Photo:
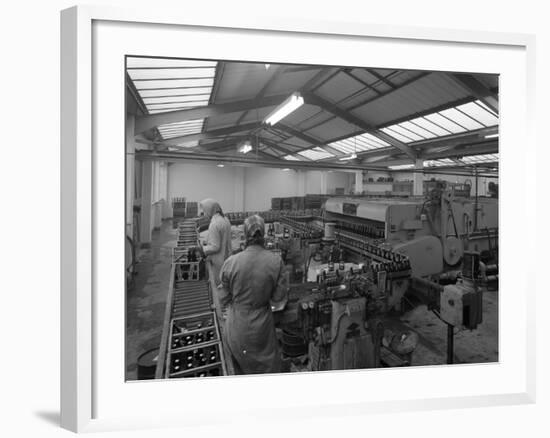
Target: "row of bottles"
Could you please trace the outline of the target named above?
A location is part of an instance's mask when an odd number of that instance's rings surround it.
[[[219,361],[218,346],[210,346],[212,347],[199,348],[173,354],[171,358],[170,371],[172,374],[186,371],[216,363]]]
[[[177,349],[187,347],[214,340],[216,336],[214,330],[207,330],[205,331],[201,331],[197,333],[193,333],[178,335],[173,336],[172,340],[171,349]]]

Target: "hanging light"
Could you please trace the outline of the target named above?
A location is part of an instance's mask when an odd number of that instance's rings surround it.
[[[350,156],[341,158],[340,157],[340,161],[352,160],[357,158],[356,149],[357,136],[355,136],[354,139],[354,151]]]
[[[246,154],[252,150],[253,149],[251,145],[250,141],[246,140],[248,141],[246,141],[238,147],[238,152],[245,154]]]
[[[296,92],[292,94],[281,104],[264,119],[264,123],[270,126],[274,125],[304,104],[304,100],[300,93]]]
[[[356,153],[352,153],[352,154],[346,157],[341,158],[338,160],[343,161],[352,160],[357,158],[357,154]]]

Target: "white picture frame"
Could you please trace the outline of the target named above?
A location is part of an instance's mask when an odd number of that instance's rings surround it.
[[[534,269],[524,260],[512,260],[505,254],[515,246],[509,233],[514,223],[534,224],[526,209],[508,206],[505,200],[500,208],[503,251],[501,268],[506,282],[502,280],[501,359],[497,365],[471,366],[392,370],[392,378],[399,380],[399,373],[406,373],[429,388],[414,385],[401,395],[390,391],[387,396],[373,384],[373,370],[339,373],[317,373],[309,375],[224,378],[220,381],[164,382],[125,383],[116,379],[123,374],[123,350],[118,354],[123,326],[118,285],[110,291],[113,301],[112,309],[106,310],[106,283],[123,284],[121,263],[119,276],[105,268],[105,242],[112,242],[113,261],[120,257],[116,235],[125,193],[108,194],[107,188],[124,181],[124,143],[119,130],[124,131],[124,112],[116,113],[122,98],[106,83],[111,81],[109,59],[119,59],[119,53],[134,54],[141,34],[158,36],[148,40],[148,51],[180,30],[192,37],[194,32],[208,38],[201,50],[217,53],[229,49],[231,42],[252,36],[258,40],[280,41],[282,47],[269,54],[268,60],[275,62],[289,55],[296,62],[298,53],[283,54],[296,39],[309,49],[304,62],[320,61],[327,43],[335,49],[342,45],[371,47],[379,63],[389,62],[384,50],[391,46],[403,56],[395,67],[422,68],[422,60],[415,59],[415,51],[441,51],[441,69],[464,70],[470,52],[477,52],[479,71],[502,74],[501,176],[502,192],[525,203],[535,202],[527,187],[534,184],[535,174],[528,171],[525,158],[514,159],[506,152],[509,145],[522,139],[526,154],[534,153],[535,147],[531,122],[534,118],[534,36],[529,35],[380,25],[287,19],[242,15],[227,18],[212,11],[206,16],[175,11],[135,10],[104,7],[78,6],[63,11],[61,15],[61,110],[62,116],[61,155],[61,423],[62,427],[78,432],[201,424],[214,412],[219,423],[238,416],[270,419],[282,414],[300,417],[447,408],[529,403],[535,400],[535,348]],[[158,400],[182,389],[196,396],[196,404],[169,409]],[[301,400],[299,415],[294,404],[282,405],[285,386],[304,387],[309,395]],[[481,376],[472,390],[440,387],[446,379],[465,379],[477,373]],[[220,393],[220,401],[207,412],[201,412],[202,388]],[[225,391],[234,392],[237,387],[245,405],[223,409]],[[113,92],[113,125],[103,124],[106,93]],[[352,382],[369,385],[369,395],[362,391],[341,395],[335,388],[349,388]],[[113,160],[106,162],[104,145],[97,148],[106,134],[112,139]],[[140,394],[152,404],[141,413],[129,402]],[[257,391],[259,383],[279,407],[276,411],[269,405],[260,406],[265,397]],[[513,186],[508,178],[513,164],[524,179]],[[210,47],[208,42],[226,33],[227,47]],[[258,59],[261,48],[253,45],[246,49],[250,59]],[[322,384],[331,395],[330,402],[324,401],[317,389]],[[107,54],[105,43],[118,32],[121,41],[111,40],[113,53]],[[335,50],[336,64],[351,55]],[[520,279],[511,278],[513,268],[525,275]],[[447,50],[456,50],[465,57],[444,55]],[[491,375],[500,376],[502,387],[489,379]],[[244,402],[255,390],[257,394],[256,402]],[[120,33],[129,32],[136,38],[126,39]],[[134,44],[129,53],[120,44]],[[387,379],[387,371],[379,370],[382,374],[377,380]],[[499,373],[513,362],[513,369]],[[109,221],[115,230],[107,231]],[[495,55],[494,62],[486,58]]]

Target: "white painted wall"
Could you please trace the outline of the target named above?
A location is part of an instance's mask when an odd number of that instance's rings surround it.
[[[245,168],[245,211],[266,210],[271,208],[271,197],[278,197],[299,196],[300,177],[299,172],[293,170],[287,171],[283,171],[280,169],[274,169],[258,167]]]
[[[221,204],[223,209],[227,211],[234,211],[235,207],[234,184],[234,178],[235,168],[231,167],[218,168],[214,165],[200,165],[181,162],[170,164],[168,172],[169,202],[174,197],[185,197],[188,201],[199,202],[203,199],[208,198],[214,198]]]
[[[355,177],[354,172],[291,171],[284,171],[280,169],[260,167],[243,167],[228,165],[221,169],[214,164],[191,162],[180,162],[171,164],[168,168],[168,202],[173,197],[185,197],[189,201],[198,201],[209,197],[218,200],[225,211],[242,211],[267,210],[271,208],[271,198],[276,197],[302,196],[306,194],[317,194],[322,193],[322,185],[323,173],[326,177],[327,193],[334,193],[336,188],[343,188],[349,194]]]
[[[344,188],[345,193],[348,194],[351,192],[352,188],[355,184],[355,173],[351,171],[347,172],[331,171],[333,172],[327,172],[327,194],[334,194],[337,187],[338,188]]]

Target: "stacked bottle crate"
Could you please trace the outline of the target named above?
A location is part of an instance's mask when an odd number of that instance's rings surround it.
[[[205,313],[172,319],[171,326],[170,340],[166,370],[166,378],[204,377],[224,375],[226,372],[218,327],[214,312],[205,312]]]

